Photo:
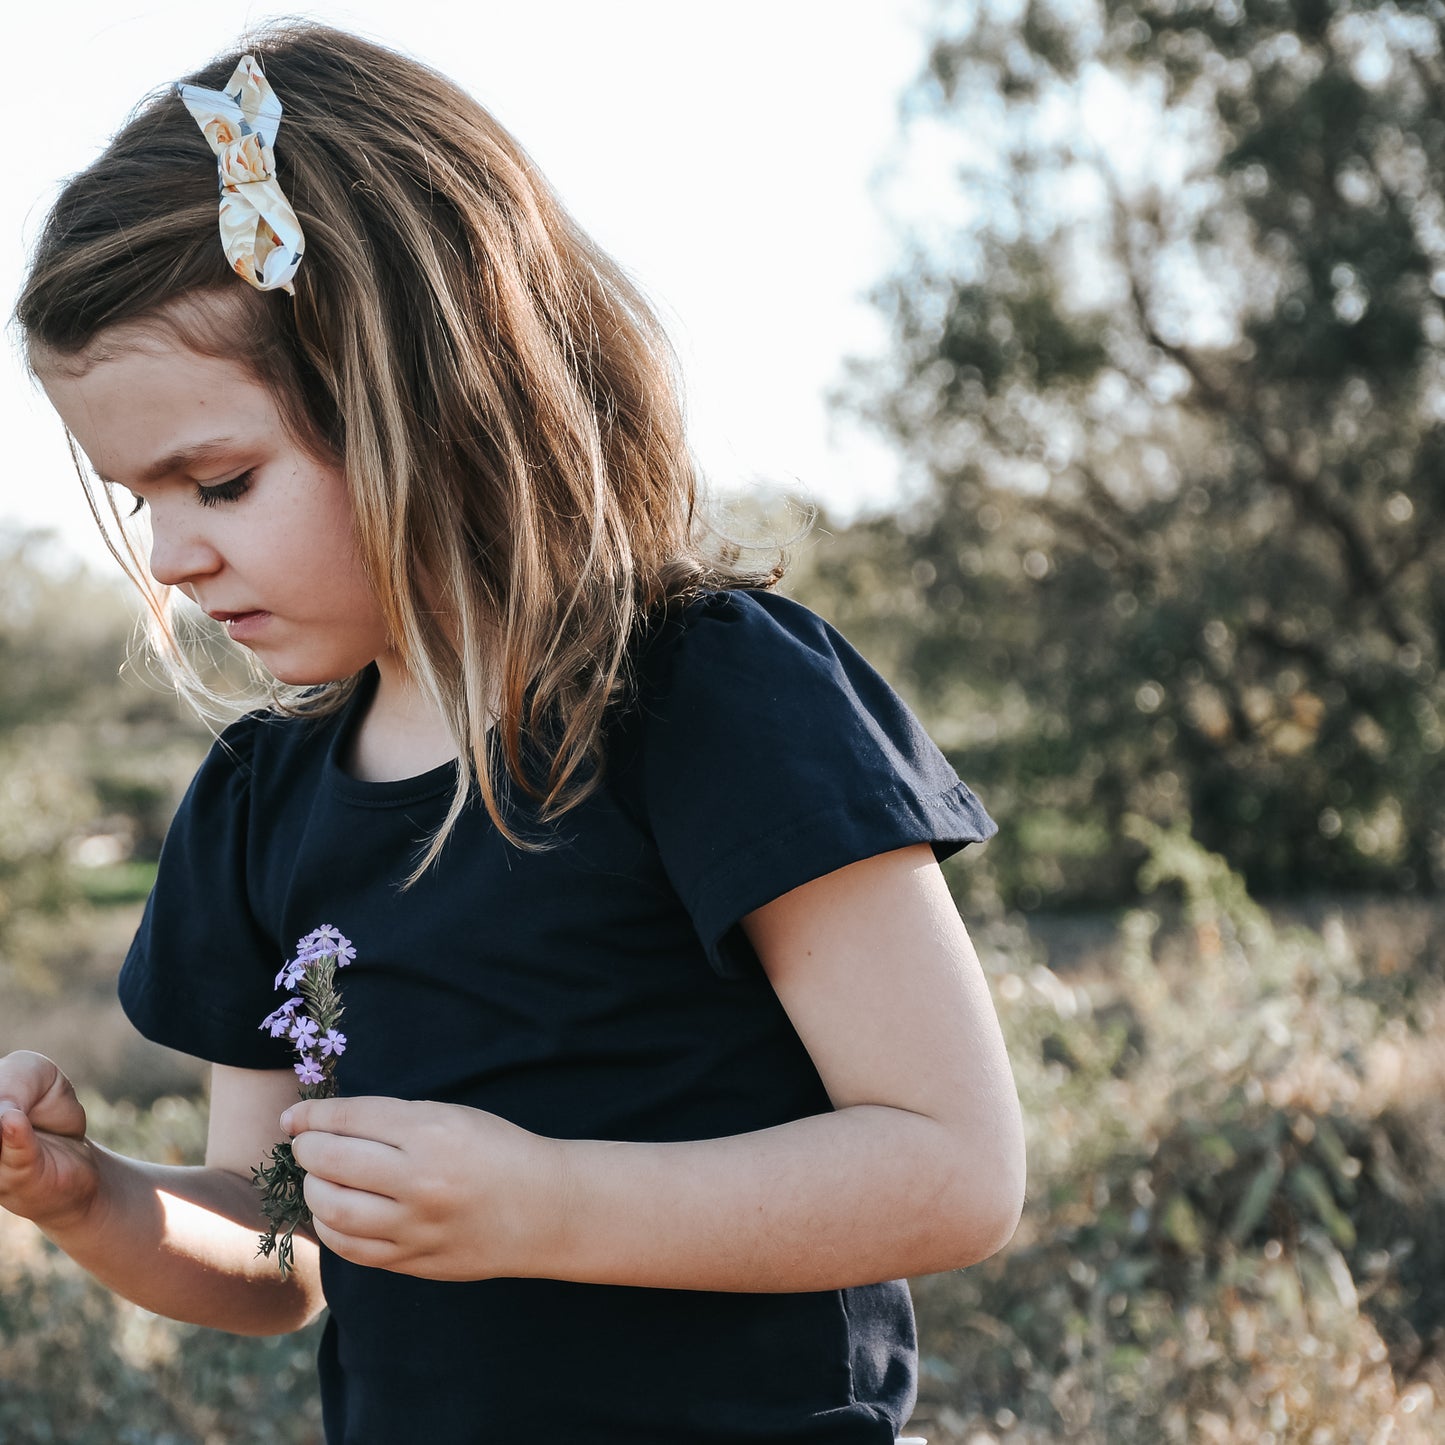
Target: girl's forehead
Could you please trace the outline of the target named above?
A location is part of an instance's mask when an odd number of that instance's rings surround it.
[[[266,391],[244,366],[231,359],[197,352],[178,340],[156,336],[125,344],[110,344],[87,351],[84,357],[64,357],[56,366],[37,365],[36,375],[53,399],[58,395],[83,401],[91,407],[126,396],[163,407],[254,410],[266,406]]]
[[[87,339],[79,348],[63,351],[34,336],[26,337],[31,370],[37,375],[82,376],[102,363],[133,354],[149,355],[157,358],[218,359],[234,348],[227,344],[245,332],[252,319],[246,312],[246,299],[236,294],[238,288],[224,292],[192,292],[177,298],[163,306],[104,328]]]
[[[77,351],[60,351],[32,338],[28,345],[28,356],[30,367],[35,376],[47,385],[52,378],[76,381],[88,377],[99,367],[124,357],[148,355],[162,361],[179,350],[176,339],[167,340],[153,333],[130,327],[117,327],[98,334]]]
[[[236,362],[194,352],[173,340],[167,344],[157,336],[139,345],[114,347],[93,360],[84,371],[66,370],[37,373],[51,403],[100,476],[128,484],[154,470],[160,457],[176,455],[225,438],[229,445],[251,444],[277,432],[277,417],[270,393]]]

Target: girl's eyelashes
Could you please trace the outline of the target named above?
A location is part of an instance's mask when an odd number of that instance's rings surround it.
[[[250,489],[255,469],[251,468],[235,477],[221,482],[209,484],[194,483],[195,499],[203,506],[213,506],[238,500]],[[127,515],[134,518],[145,506],[144,497],[136,497],[133,505]]]
[[[202,506],[211,506],[238,500],[250,489],[255,469],[251,468],[229,480],[207,485],[196,484],[196,497]]]

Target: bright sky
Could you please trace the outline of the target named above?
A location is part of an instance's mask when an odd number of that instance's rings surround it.
[[[469,0],[313,1],[304,12],[404,50],[448,73],[488,106],[530,152],[583,226],[632,273],[659,307],[683,358],[695,449],[720,490],[774,482],[843,516],[889,502],[901,482],[897,456],[857,424],[830,414],[824,393],[842,379],[842,357],[883,351],[884,329],[862,297],[898,257],[898,242],[870,182],[899,155],[898,98],[923,61],[927,0],[739,0],[704,6],[669,0]],[[141,96],[230,46],[244,26],[287,11],[279,6],[63,1],[17,6],[6,26],[12,83],[0,90],[0,133],[8,138],[0,254],[8,315],[31,243],[60,178],[87,165]],[[0,408],[8,462],[0,473],[0,523],[55,528],[70,551],[113,567],[95,536],[56,421],[21,369],[13,345],[5,348]]]

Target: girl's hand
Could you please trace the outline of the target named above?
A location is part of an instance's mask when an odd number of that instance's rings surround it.
[[[555,1144],[487,1112],[455,1105],[371,1097],[301,1101],[282,1114],[282,1125],[293,1137],[294,1158],[309,1172],[304,1187],[316,1237],[336,1254],[355,1263],[431,1279],[460,1280],[536,1274],[562,1210],[561,1150]]]
[[[100,1193],[100,1178],[94,1152],[85,1137],[86,1116],[68,1079],[52,1061],[34,1052],[17,1052],[0,1059],[0,1206],[49,1230],[67,1227],[85,1218]]]

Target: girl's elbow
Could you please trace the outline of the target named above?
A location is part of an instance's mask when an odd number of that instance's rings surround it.
[[[194,1321],[238,1335],[256,1338],[273,1338],[295,1333],[306,1328],[322,1315],[324,1308],[324,1301],[318,1306],[309,1301],[269,1305],[260,1309],[253,1309],[241,1317],[229,1319],[206,1318]]]
[[[325,1311],[326,1302],[318,1287],[305,1295],[289,1313],[276,1321],[276,1328],[270,1332],[277,1335],[293,1333],[307,1328],[318,1320]]]
[[[251,1295],[252,1310],[246,1322],[230,1326],[232,1332],[259,1337],[272,1337],[294,1333],[306,1328],[317,1320],[327,1307],[320,1280],[319,1251],[309,1240],[296,1239],[295,1266],[281,1277],[273,1260],[262,1279],[250,1287],[262,1293]]]
[[[956,1174],[958,1232],[955,1244],[960,1258],[950,1267],[961,1268],[981,1262],[1005,1248],[1013,1238],[1021,1218],[1025,1201],[1026,1163],[1021,1137],[1015,1146],[981,1158],[976,1151],[968,1158],[960,1158]]]
[[[981,1262],[1002,1250],[1011,1242],[1020,1221],[1024,1202],[1021,1180],[1018,1189],[990,1187],[988,1202],[978,1209],[966,1238],[961,1243],[966,1256],[957,1267],[964,1267]]]
[[[1026,1169],[1021,1155],[1014,1170],[1009,1171],[1007,1184],[999,1189],[997,1202],[992,1221],[994,1227],[985,1251],[979,1258],[986,1258],[1005,1248],[1012,1240],[1020,1222],[1025,1201]]]

